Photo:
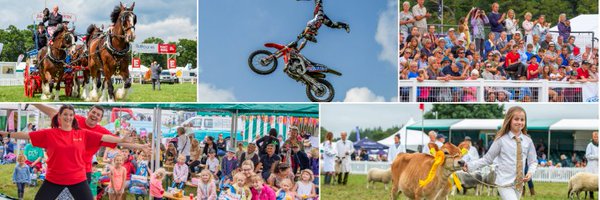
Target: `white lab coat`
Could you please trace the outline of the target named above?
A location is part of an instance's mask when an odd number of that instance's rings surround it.
[[[598,147],[593,144],[590,142],[587,147],[585,156],[588,161],[586,168],[586,172],[597,174],[598,172]]]
[[[354,151],[353,142],[349,140],[346,140],[345,143],[341,140],[340,140],[336,142],[335,150],[337,151],[336,156],[343,160],[342,161],[341,172],[350,172],[351,166],[350,162],[351,160],[351,156],[350,156]]]
[[[422,150],[422,153],[428,154],[432,154],[430,152],[430,150],[428,146],[429,143],[425,144]],[[442,149],[441,148],[443,145],[444,144],[436,140],[434,143],[438,146],[438,149]]]
[[[477,149],[475,147],[471,146],[469,149],[467,154],[462,157],[462,160],[466,162],[479,159],[479,155]]]
[[[396,157],[399,153],[406,153],[406,150],[404,145],[400,143],[400,144],[396,149],[396,144],[393,144],[389,146],[387,160],[388,158],[388,163],[392,163]]]
[[[322,168],[324,172],[334,172],[335,170],[335,160],[336,152],[332,142],[328,141],[326,141],[322,143],[322,155],[323,159],[321,163],[322,163]]]

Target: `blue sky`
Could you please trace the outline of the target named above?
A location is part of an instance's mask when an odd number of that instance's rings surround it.
[[[248,54],[259,49],[266,49],[262,44],[269,42],[286,44],[295,39],[311,18],[314,5],[313,1],[279,0],[257,0],[249,1],[215,0],[213,1],[200,1],[198,18],[200,82],[199,89],[199,101],[231,101],[264,102],[283,101],[304,102],[308,100],[305,94],[305,87],[291,79],[282,72],[283,62],[280,58],[277,71],[270,75],[262,76],[251,71],[247,64]],[[396,5],[394,1],[336,0],[325,0],[324,11],[332,20],[348,22],[352,27],[350,35],[341,29],[333,29],[323,26],[320,30],[317,44],[309,43],[302,53],[310,59],[343,72],[343,77],[327,76],[336,89],[335,101],[389,101],[396,96],[397,72],[395,67],[396,25]]]
[[[191,39],[196,39],[197,31],[196,19],[197,17],[197,9],[191,9],[197,5],[196,0],[182,0],[178,1],[164,0],[146,0],[142,1],[128,0],[37,0],[18,1],[10,0],[1,0],[0,14],[11,17],[0,17],[0,29],[4,29],[11,25],[13,25],[20,29],[24,29],[29,25],[33,24],[33,14],[41,12],[44,8],[45,1],[50,10],[54,5],[59,6],[59,12],[73,14],[76,16],[76,32],[83,33],[89,24],[103,25],[107,28],[110,24],[110,14],[114,7],[121,2],[129,6],[136,1],[134,11],[137,16],[138,22],[136,26],[136,43],[140,43],[145,39],[151,37],[159,37],[167,41],[176,41],[182,38]]]

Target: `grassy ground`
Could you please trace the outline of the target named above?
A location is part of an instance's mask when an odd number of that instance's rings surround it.
[[[348,183],[346,186],[340,185],[336,185],[330,186],[321,184],[321,191],[322,199],[327,200],[334,200],[338,199],[342,200],[355,199],[389,199],[390,195],[390,188],[387,190],[384,189],[384,185],[381,183],[375,183],[375,189],[366,189],[366,175],[350,175],[348,178]],[[538,199],[546,199],[550,200],[559,199],[566,199],[568,187],[566,183],[552,183],[534,182],[536,193],[535,197],[526,196],[523,200]],[[454,200],[470,200],[493,199],[499,199],[499,197],[475,196],[475,190],[469,189],[466,196],[460,195],[450,196],[449,199]],[[404,195],[399,199],[407,199]],[[324,181],[324,176],[319,179]]]
[[[189,83],[185,83],[183,84],[175,84],[171,85],[167,84],[161,84],[161,91],[152,91],[152,84],[132,84],[132,91],[125,100],[125,102],[196,102],[197,85]],[[2,86],[0,89],[0,102],[41,102],[40,95],[42,94],[37,94],[32,98],[24,97],[24,90],[23,86]],[[61,92],[60,100],[64,102],[84,102],[80,98],[66,97],[63,88]],[[121,88],[121,85],[115,85],[115,93],[117,88]]]
[[[17,197],[17,189],[15,184],[12,184],[12,176],[14,168],[14,163],[9,165],[0,165],[0,194],[4,194],[13,197]],[[36,187],[25,187],[25,194],[24,199],[34,199],[35,196],[41,184]],[[186,194],[192,193],[196,194],[196,190],[189,187],[185,187]],[[135,199],[134,195],[127,194],[126,199]],[[101,199],[108,199],[108,196],[105,196]],[[163,186],[167,186],[164,184],[163,182]]]

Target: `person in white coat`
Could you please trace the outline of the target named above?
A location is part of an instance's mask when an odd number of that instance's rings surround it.
[[[468,143],[469,145],[468,153],[462,157],[462,160],[466,161],[464,162],[468,162],[470,161],[479,159],[479,155],[477,149],[473,146],[471,138],[468,136],[466,136],[463,142]]]
[[[586,153],[585,156],[587,160],[586,172],[593,173],[598,173],[598,133],[599,132],[595,131],[592,134],[592,140],[588,145],[586,149]]]
[[[405,146],[401,144],[400,138],[400,134],[396,134],[394,138],[394,144],[390,145],[388,151],[388,156],[387,156],[389,164],[393,163],[394,160],[398,154],[402,153],[406,153],[406,151]]]
[[[325,171],[325,180],[324,184],[328,185],[331,184],[331,179],[335,172],[335,160],[336,152],[332,142],[333,138],[333,133],[329,131],[326,135],[326,139],[322,144],[321,152],[322,158],[322,168],[324,173]]]
[[[426,154],[430,154],[430,150],[428,146],[428,143],[435,143],[436,141],[437,134],[434,130],[428,132],[428,137],[429,135],[430,140],[426,145],[425,143],[421,152]]]
[[[341,161],[341,172],[338,176],[338,184],[342,184],[345,185],[347,184],[347,180],[351,166],[350,162],[351,160],[350,156],[354,151],[353,142],[348,140],[347,139],[347,132],[341,132],[341,140],[337,141],[335,151],[336,149],[337,158],[335,159],[340,159]],[[343,175],[343,181],[342,178],[342,173]]]

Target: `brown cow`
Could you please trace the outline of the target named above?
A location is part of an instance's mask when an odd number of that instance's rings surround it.
[[[461,169],[465,162],[461,160],[462,155],[460,148],[465,148],[465,145],[462,144],[457,147],[450,143],[445,143],[441,149],[444,153],[445,157],[442,163],[437,169],[434,177],[432,181],[423,187],[419,187],[419,180],[425,180],[434,162],[434,156],[427,154],[420,153],[406,154],[399,154],[392,163],[392,186],[391,195],[392,199],[396,200],[401,192],[410,199],[428,199],[432,200],[441,199],[447,199],[451,186],[448,181],[451,174]],[[430,143],[428,148],[438,150],[437,145]]]

